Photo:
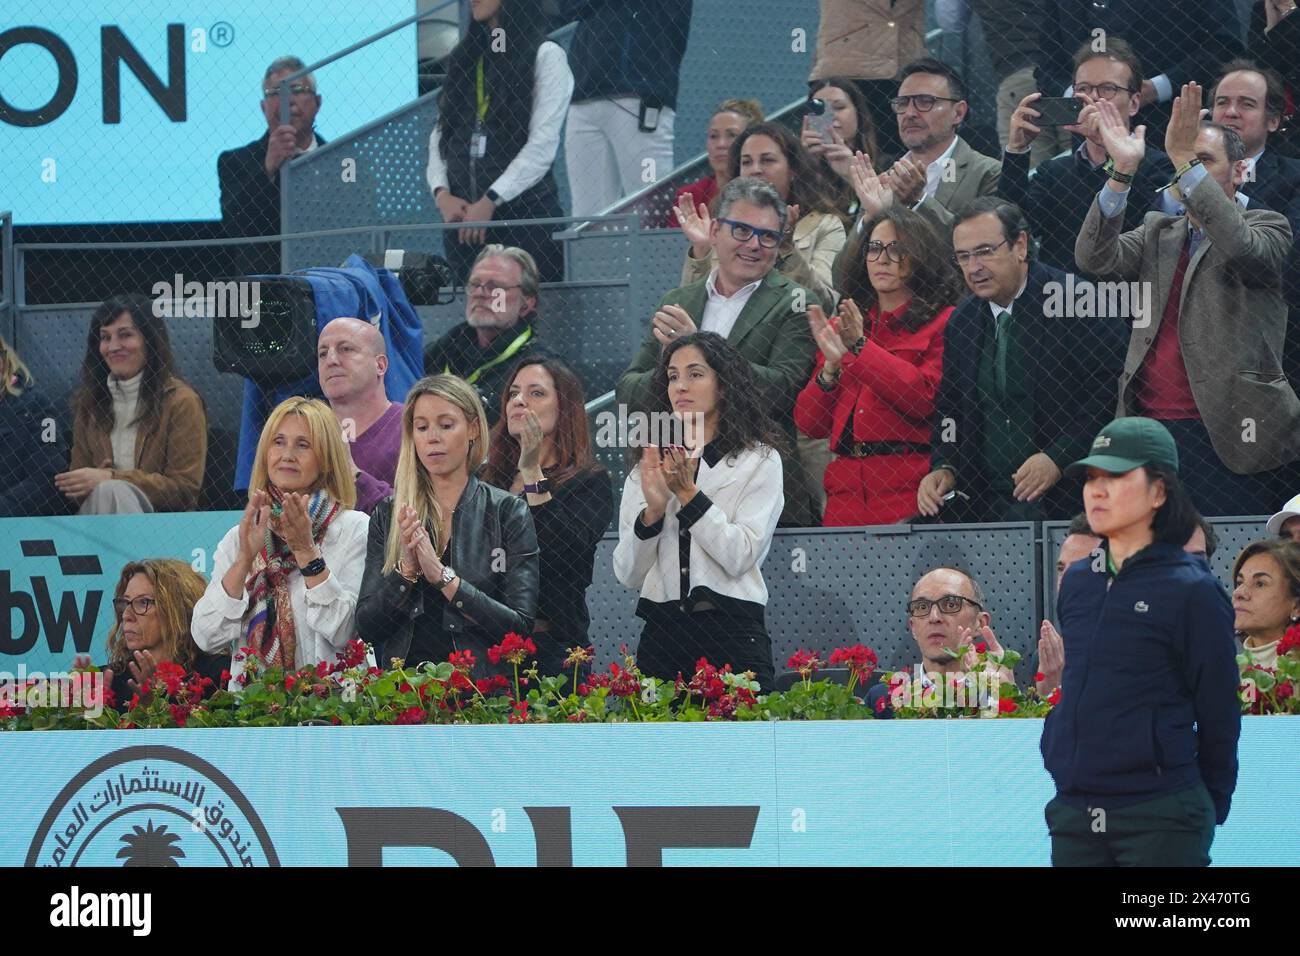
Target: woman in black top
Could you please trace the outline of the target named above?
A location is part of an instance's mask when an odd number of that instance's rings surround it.
[[[403,431],[393,493],[372,512],[364,573],[355,617],[359,637],[373,645],[381,667],[398,658],[410,665],[445,662],[453,651],[471,650],[484,669],[489,670],[486,650],[512,631],[526,637],[532,632],[538,589],[538,556],[536,536],[527,504],[519,498],[473,477],[485,459],[488,430],[485,413],[473,387],[454,375],[436,375],[419,380],[408,393],[403,413]]]
[[[514,367],[502,396],[502,413],[493,431],[484,481],[524,497],[532,512],[540,553],[540,586],[535,634],[539,667],[545,676],[562,673],[568,648],[587,645],[589,621],[586,593],[592,579],[596,548],[611,519],[613,504],[609,474],[593,460],[582,385],[571,369],[558,358],[541,356],[524,359]]]
[[[15,351],[0,336],[0,447],[6,451],[0,458],[0,517],[29,517],[66,513],[66,505],[54,487],[54,476],[62,471],[67,461],[67,452],[53,407],[35,390],[33,376]]]

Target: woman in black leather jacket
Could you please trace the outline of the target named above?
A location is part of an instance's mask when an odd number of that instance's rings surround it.
[[[373,513],[356,620],[359,637],[373,644],[381,666],[398,657],[410,666],[447,661],[450,652],[469,649],[487,670],[487,650],[511,631],[526,636],[533,628],[538,594],[538,545],[528,505],[521,499],[473,477],[485,459],[488,431],[485,413],[474,389],[457,376],[437,375],[419,380],[407,395],[403,415],[403,436],[392,496],[379,504]]]

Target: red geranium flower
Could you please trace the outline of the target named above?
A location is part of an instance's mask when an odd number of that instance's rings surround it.
[[[366,661],[366,650],[365,643],[357,638],[347,641],[344,652],[340,652],[337,656],[345,668],[358,667]]]
[[[180,688],[185,679],[186,673],[183,667],[173,662],[165,661],[156,665],[153,677],[154,681],[164,685],[169,696],[174,696],[179,693]]]
[[[1040,682],[1044,680],[1046,676],[1040,671],[1035,673],[1035,677],[1034,678],[1035,682]]]
[[[801,677],[808,679],[822,667],[822,661],[816,652],[800,649],[790,656],[787,662],[787,667],[800,673]]]
[[[470,673],[477,663],[476,658],[472,651],[467,649],[460,651],[454,651],[449,654],[448,661],[453,664],[455,670],[464,674]]]
[[[978,653],[986,653],[988,649],[988,646],[986,642],[977,642],[974,646],[975,651]]]
[[[172,704],[170,707],[172,715],[178,727],[185,727],[191,709],[188,705],[180,704]]]
[[[524,638],[513,632],[508,632],[500,643],[489,648],[488,655],[490,662],[494,665],[498,664],[503,660],[515,666],[525,663],[530,656],[537,654],[537,648],[531,638]]]
[[[1046,701],[1053,706],[1056,706],[1059,702],[1061,698],[1061,688],[1059,686],[1051,692]]]
[[[291,674],[291,675],[286,676],[284,684],[286,691],[292,691],[296,682],[296,676]]]
[[[1288,628],[1279,642],[1277,649],[1278,656],[1282,656],[1293,650],[1300,650],[1300,624],[1296,624]]]
[[[1286,681],[1277,683],[1275,692],[1276,698],[1280,701],[1287,699],[1293,696],[1294,691],[1292,685]]]
[[[832,666],[843,665],[849,669],[850,673],[860,679],[867,678],[875,669],[878,663],[876,654],[873,650],[859,643],[852,646],[833,650],[829,658],[829,662]]]
[[[409,725],[420,724],[425,721],[425,711],[420,706],[411,706],[398,715],[394,724],[403,725]]]
[[[486,697],[491,695],[497,691],[505,689],[508,685],[508,681],[503,675],[497,674],[484,679],[480,679],[475,682],[475,686],[480,694]]]
[[[608,684],[610,696],[619,697],[632,697],[639,694],[641,689],[640,681],[636,673],[622,668],[616,662],[609,665],[610,673]]]
[[[509,719],[509,723],[514,724],[527,722],[529,702],[526,700],[516,702],[513,706],[513,712]]]
[[[999,713],[1012,713],[1018,710],[1018,707],[1014,700],[1005,697],[998,700],[998,709]]]

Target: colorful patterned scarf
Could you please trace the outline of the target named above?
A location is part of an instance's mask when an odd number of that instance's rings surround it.
[[[291,670],[295,667],[296,629],[288,585],[289,576],[299,570],[293,552],[283,540],[274,534],[268,524],[262,549],[254,557],[246,584],[251,606],[245,618],[245,646],[253,647],[267,666],[279,666]],[[308,515],[311,521],[313,542],[320,548],[327,528],[341,509],[338,503],[322,490],[312,495],[308,505]],[[278,519],[283,511],[283,494],[271,484],[267,489],[271,500],[271,516]]]

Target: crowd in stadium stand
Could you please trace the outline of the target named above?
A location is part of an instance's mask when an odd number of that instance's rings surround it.
[[[999,148],[968,141],[968,84],[950,65],[924,54],[924,4],[823,1],[807,110],[795,128],[768,120],[738,80],[707,123],[707,176],[680,186],[667,223],[684,238],[680,287],[665,291],[614,392],[622,410],[677,419],[679,438],[637,449],[622,493],[614,574],[639,594],[644,672],[671,678],[704,654],[773,679],[761,566],[778,526],[1071,519],[1100,479],[1080,467],[1112,421],[1150,420],[1177,445],[1177,486],[1204,515],[1265,514],[1291,498],[1236,564],[1239,633],[1264,657],[1294,616],[1300,534],[1300,323],[1300,161],[1285,154],[1284,112],[1296,77],[1298,18],[1289,0],[1260,2],[1247,46],[1231,0],[1112,2],[1089,13],[1067,2],[941,2],[943,23],[983,18],[998,79]],[[268,659],[294,665],[328,660],[357,633],[385,660],[442,661],[455,649],[482,653],[507,630],[536,636],[542,663],[557,668],[590,629],[585,593],[613,506],[609,474],[594,460],[583,384],[546,333],[543,283],[563,278],[563,252],[550,227],[516,223],[563,214],[552,166],[564,136],[575,214],[595,214],[644,186],[643,160],[665,175],[672,164],[675,111],[692,3],[632,2],[616,17],[602,3],[568,3],[580,27],[567,54],[518,0],[481,0],[448,65],[428,153],[427,184],[445,223],[516,221],[512,226],[463,226],[448,236],[447,257],[467,292],[465,321],[423,349],[424,379],[398,398],[385,391],[389,346],[373,323],[343,316],[320,331],[317,355],[321,395],[280,401],[261,427],[241,521],[217,544],[213,576],[200,593],[164,562],[138,561],[123,571],[111,656],[120,680],[136,681],[164,657],[188,663],[248,645]],[[107,299],[91,319],[68,447],[43,424],[56,418],[15,351],[0,340],[1,514],[28,515],[188,511],[198,508],[208,449],[204,398],[177,376],[165,323],[142,297]],[[279,232],[279,167],[324,141],[314,128],[322,101],[310,74],[291,82],[289,123],[280,123],[279,83],[304,64],[283,56],[263,76],[264,136],[219,158],[223,218],[232,237]],[[908,608],[915,637],[929,620],[950,637],[989,628],[980,586],[964,572],[943,568],[917,582]],[[1044,693],[1060,685],[1062,636],[1045,620],[1039,646]],[[1061,550],[1084,562],[1103,542],[1080,518]],[[1067,94],[1079,102],[1066,120],[1046,119],[1038,107]],[[1213,530],[1199,518],[1189,550],[1213,551]],[[1122,286],[1127,313],[1108,312],[1100,300]]]

